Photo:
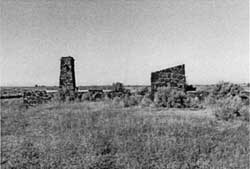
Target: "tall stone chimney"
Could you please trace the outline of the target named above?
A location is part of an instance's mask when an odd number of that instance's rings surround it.
[[[67,100],[74,100],[75,98],[76,86],[75,77],[74,62],[74,58],[70,56],[66,57],[62,57],[61,59],[60,72],[59,87],[60,99],[64,101]]]

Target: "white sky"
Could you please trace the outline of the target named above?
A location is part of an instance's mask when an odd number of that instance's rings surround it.
[[[60,57],[69,55],[74,57],[76,61],[76,75],[77,85],[103,85],[118,81],[128,84],[150,84],[150,72],[184,63],[186,67],[186,75],[189,84],[210,84],[223,80],[237,83],[242,82],[249,82],[249,0],[52,0],[1,0],[1,41],[0,45],[1,73],[1,85],[59,85],[59,75]]]

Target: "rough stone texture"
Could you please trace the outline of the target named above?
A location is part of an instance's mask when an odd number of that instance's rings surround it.
[[[186,84],[185,69],[185,65],[183,64],[184,65],[180,65],[173,67],[169,68],[154,72],[151,73],[151,89],[153,93],[156,92],[158,87],[172,87],[180,89],[184,91],[185,89]]]
[[[52,95],[48,94],[46,91],[36,90],[34,91],[25,91],[23,94],[23,103],[27,106],[33,106],[38,104],[42,104],[47,102],[51,100],[52,99]]]
[[[59,91],[60,95],[60,99],[64,101],[67,100],[73,100],[75,99],[76,91],[75,73],[74,66],[74,58],[69,56],[67,57],[62,57],[61,59],[60,74]]]

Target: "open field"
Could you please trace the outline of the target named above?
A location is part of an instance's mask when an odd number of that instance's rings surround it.
[[[138,106],[124,108],[107,101],[97,102],[61,103],[52,103],[41,105],[27,109],[22,106],[21,100],[1,100],[1,168],[65,168],[108,169],[161,169],[165,168],[174,169],[194,168],[213,169],[226,169],[233,168],[245,169],[249,168],[249,127],[248,122],[236,120],[231,122],[221,121],[216,120],[210,108],[196,111],[188,109],[169,109],[150,107],[142,108]]]

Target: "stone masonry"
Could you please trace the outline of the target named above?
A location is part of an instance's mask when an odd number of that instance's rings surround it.
[[[44,90],[34,90],[30,91],[24,91],[23,96],[23,101],[24,105],[29,106],[33,106],[39,104],[47,103],[48,102],[52,99],[52,95],[51,95]]]
[[[69,100],[73,100],[75,99],[76,91],[75,73],[74,66],[74,58],[70,56],[66,57],[62,57],[61,60],[60,73],[59,88],[60,98],[62,101]]]
[[[154,72],[151,73],[151,89],[153,93],[156,92],[158,87],[172,87],[180,89],[184,91],[186,86],[185,67],[185,65],[183,64],[181,65],[180,65],[169,68]]]

